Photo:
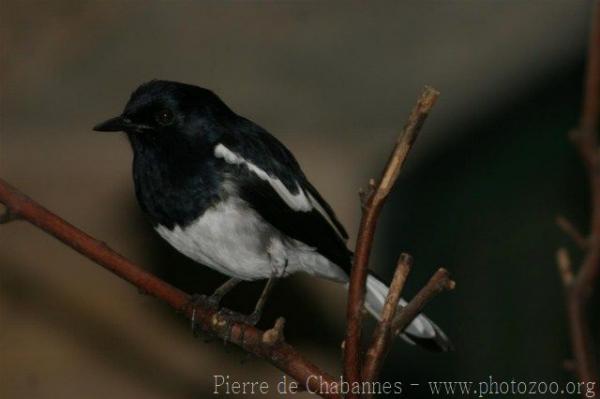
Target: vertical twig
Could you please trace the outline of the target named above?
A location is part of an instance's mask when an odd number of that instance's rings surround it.
[[[361,382],[361,368],[360,349],[362,314],[368,263],[377,222],[381,209],[397,178],[428,114],[440,94],[434,88],[426,87],[411,113],[402,133],[397,142],[379,181],[368,194],[364,205],[354,258],[350,281],[347,310],[347,327],[345,340],[344,363],[344,379],[351,384]],[[347,397],[356,397],[353,393]]]
[[[600,273],[600,151],[598,145],[598,121],[600,114],[600,8],[596,0],[593,7],[586,76],[584,82],[584,92],[579,129],[571,135],[587,169],[590,187],[591,205],[590,236],[586,239],[582,239],[575,235],[575,241],[580,245],[584,243],[585,256],[579,271],[573,272],[568,254],[564,249],[559,250],[557,258],[563,284],[565,289],[567,314],[570,331],[572,351],[575,360],[574,368],[579,380],[583,382],[598,381],[599,377],[593,342],[589,324],[587,306],[596,286]],[[599,394],[599,387],[595,386],[595,396]]]

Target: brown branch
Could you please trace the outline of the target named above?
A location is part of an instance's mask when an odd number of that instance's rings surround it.
[[[450,279],[448,271],[444,268],[440,268],[434,274],[427,283],[401,311],[395,318],[392,326],[392,330],[395,335],[401,334],[404,330],[419,314],[427,303],[437,295],[442,292],[447,290],[451,290],[455,288],[455,282]]]
[[[593,6],[591,29],[588,52],[587,71],[584,83],[584,95],[579,129],[572,135],[581,157],[587,169],[590,187],[591,199],[591,206],[590,235],[585,247],[586,251],[581,267],[574,274],[571,270],[570,260],[566,251],[558,255],[558,263],[566,295],[566,303],[567,315],[570,331],[572,351],[574,358],[574,369],[579,380],[583,382],[598,381],[599,377],[588,317],[587,305],[593,293],[600,275],[600,151],[598,145],[598,122],[600,115],[600,7],[597,0]],[[596,397],[600,392],[600,388],[596,385],[594,389]]]
[[[388,352],[393,337],[392,330],[392,325],[400,297],[413,263],[413,259],[410,255],[403,253],[399,258],[395,274],[389,288],[388,294],[382,312],[381,319],[373,333],[370,346],[366,353],[363,368],[362,381],[375,381],[381,370],[383,363]]]
[[[397,178],[428,114],[440,94],[434,88],[426,87],[409,117],[391,155],[379,181],[374,187],[365,202],[358,235],[350,281],[347,308],[347,327],[345,339],[344,362],[344,378],[351,386],[361,381],[361,369],[360,348],[362,315],[368,264],[375,231],[381,209]],[[353,393],[347,397],[356,397]]]
[[[137,287],[143,292],[158,298],[190,319],[193,311],[197,325],[206,333],[234,343],[248,352],[267,360],[294,379],[304,388],[308,388],[312,392],[320,392],[322,397],[341,398],[341,395],[325,393],[319,385],[319,376],[326,385],[336,384],[333,377],[321,370],[283,340],[283,319],[279,319],[271,330],[262,331],[250,325],[232,322],[220,316],[218,311],[201,305],[189,306],[190,296],[144,270],[110,248],[104,243],[93,238],[46,209],[0,179],[0,200],[7,208],[7,214],[27,221],[55,237],[84,256]],[[331,389],[327,392],[335,391]]]

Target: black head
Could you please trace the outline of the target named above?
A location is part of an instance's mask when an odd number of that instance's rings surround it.
[[[117,116],[95,126],[94,131],[122,131],[127,133],[133,145],[155,144],[196,143],[201,139],[210,140],[210,136],[219,133],[215,128],[223,118],[231,118],[234,114],[212,91],[195,86],[171,81],[153,80],[138,87],[132,94],[121,115]]]

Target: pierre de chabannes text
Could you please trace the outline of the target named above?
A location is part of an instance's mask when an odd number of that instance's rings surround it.
[[[583,395],[587,398],[595,398],[594,394],[595,382],[577,382],[571,381],[564,383],[553,381],[541,381],[497,380],[490,376],[486,380],[476,381],[431,381],[424,383],[403,383],[399,381],[391,382],[371,382],[349,383],[341,377],[329,384],[319,375],[310,375],[305,382],[305,389],[301,387],[299,383],[284,374],[277,383],[270,383],[266,381],[244,381],[236,380],[227,375],[213,375],[213,395],[265,395],[274,392],[281,395],[295,394],[301,392],[307,392],[315,394],[339,394],[344,395],[349,393],[360,394],[389,395],[400,395],[406,390],[414,390],[423,389],[433,396],[459,395],[481,398],[485,396],[502,396],[506,395],[517,396],[548,396]]]

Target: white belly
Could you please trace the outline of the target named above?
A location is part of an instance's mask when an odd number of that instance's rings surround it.
[[[228,200],[206,210],[204,214],[192,223],[184,228],[176,226],[171,230],[161,225],[157,226],[156,231],[175,248],[190,258],[229,276],[247,280],[264,279],[275,275],[281,277],[300,271],[339,281],[345,281],[347,277],[343,271],[311,248],[295,240],[285,237],[268,223],[242,200],[230,197]]]

